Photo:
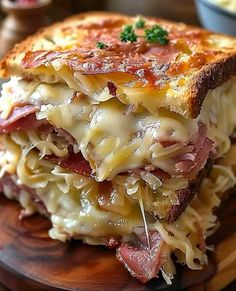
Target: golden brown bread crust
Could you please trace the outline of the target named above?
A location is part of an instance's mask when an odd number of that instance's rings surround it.
[[[200,112],[201,106],[208,91],[208,90],[212,90],[216,88],[228,80],[232,77],[236,75],[236,55],[234,55],[224,59],[219,62],[207,67],[197,76],[197,80],[193,83],[192,88],[192,98],[188,101],[190,101],[189,107],[191,108],[191,116],[197,116]]]
[[[160,107],[164,107],[181,114],[188,118],[196,118],[200,112],[202,103],[208,91],[217,87],[236,74],[236,39],[230,37],[209,32],[199,28],[154,18],[145,18],[147,27],[151,27],[155,23],[159,24],[168,30],[170,40],[168,45],[150,44],[140,37],[136,43],[122,43],[118,37],[123,26],[129,24],[134,24],[137,18],[122,15],[114,13],[98,12],[90,12],[71,17],[61,23],[57,23],[47,28],[42,30],[15,47],[0,63],[0,77],[8,77],[15,74],[30,78],[39,78],[48,71],[52,76],[55,72],[52,64],[59,61],[71,71],[78,71],[87,76],[92,75],[121,72],[135,76],[137,82],[133,85],[140,88],[140,92],[147,88],[155,99],[160,98]],[[101,50],[95,47],[98,40],[107,43],[108,48]],[[143,30],[138,30],[136,34],[143,35]],[[43,72],[38,70],[44,67],[48,67]]]

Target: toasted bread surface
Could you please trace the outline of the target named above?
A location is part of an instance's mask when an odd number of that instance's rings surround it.
[[[177,23],[150,17],[144,17],[145,25],[144,29],[135,29],[135,33],[140,36],[144,36],[144,30],[158,24],[167,30],[169,34],[169,42],[165,45],[147,42],[143,37],[139,37],[136,42],[122,42],[119,37],[124,25],[134,25],[139,17],[131,17],[114,13],[100,12],[90,12],[71,17],[62,22],[45,28],[16,46],[0,63],[0,76],[7,78],[13,75],[17,75],[32,79],[40,79],[46,73],[53,76],[56,72],[55,67],[59,70],[62,66],[73,73],[78,72],[90,77],[105,74],[122,73],[134,77],[133,82],[123,81],[124,86],[137,88],[141,91],[149,92],[156,98],[160,98],[160,107],[165,107],[189,118],[196,118],[200,112],[202,103],[208,91],[216,88],[236,74],[236,39],[228,36],[217,34],[181,23]],[[106,46],[102,49],[97,47],[97,42],[103,42]]]

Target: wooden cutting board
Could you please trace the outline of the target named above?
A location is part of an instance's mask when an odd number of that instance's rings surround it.
[[[212,239],[216,244],[216,251],[214,256],[210,255],[209,264],[201,271],[192,271],[182,267],[178,267],[178,275],[170,288],[160,279],[156,279],[144,285],[140,283],[135,279],[130,276],[120,263],[116,260],[114,251],[107,250],[105,247],[101,247],[84,245],[78,241],[74,241],[64,244],[58,241],[50,239],[47,234],[50,224],[48,220],[38,215],[22,220],[18,220],[20,208],[18,204],[13,201],[9,201],[0,194],[0,282],[12,290],[28,291],[39,290],[101,290],[105,291],[126,290],[178,290],[186,287],[193,286],[188,290],[206,290],[215,291],[219,290],[231,282],[236,278],[236,235],[235,231],[236,213],[236,198],[231,199],[221,210],[221,226]]]

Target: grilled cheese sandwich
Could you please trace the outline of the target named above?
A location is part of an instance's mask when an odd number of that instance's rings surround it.
[[[48,217],[53,224],[49,233],[52,238],[65,241],[75,237],[89,244],[102,244],[116,249],[117,257],[131,273],[142,282],[146,282],[161,273],[168,284],[176,271],[170,254],[174,253],[180,262],[192,269],[198,269],[207,262],[205,240],[215,227],[216,218],[212,209],[220,204],[219,193],[224,193],[235,185],[236,181],[232,165],[221,160],[232,149],[231,140],[236,124],[236,58],[236,39],[208,32],[202,29],[153,18],[143,18],[143,28],[136,28],[138,18],[108,13],[86,13],[68,19],[45,29],[16,46],[0,63],[0,76],[11,79],[2,86],[0,105],[0,130],[1,156],[0,163],[1,189],[8,198],[19,200],[24,209],[21,214],[22,218],[37,211]],[[165,31],[169,38],[163,44],[140,36],[154,29]],[[122,41],[121,32],[127,25],[134,35],[134,40]]]

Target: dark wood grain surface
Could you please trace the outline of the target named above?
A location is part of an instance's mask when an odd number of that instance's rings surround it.
[[[203,271],[191,271],[181,267],[178,270],[178,275],[172,286],[168,289],[165,283],[159,279],[153,280],[147,284],[143,285],[129,275],[120,263],[116,260],[114,251],[108,250],[104,247],[83,245],[80,241],[74,241],[64,244],[58,241],[50,239],[47,234],[50,224],[48,220],[38,215],[22,220],[18,219],[20,208],[18,204],[13,201],[9,201],[2,196],[0,196],[0,281],[11,290],[29,291],[38,290],[102,290],[106,291],[125,290],[177,290],[201,282],[212,276],[216,271],[216,265],[212,256],[208,264]],[[220,242],[235,231],[236,211],[236,203],[232,201],[225,206],[223,212],[222,221],[222,225],[216,234],[214,242],[217,240]]]

